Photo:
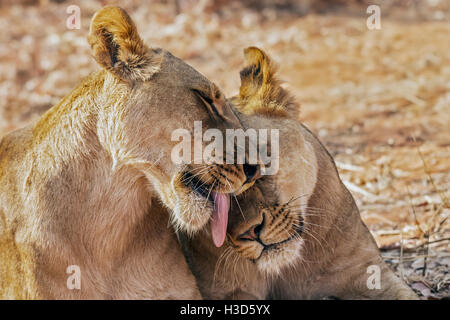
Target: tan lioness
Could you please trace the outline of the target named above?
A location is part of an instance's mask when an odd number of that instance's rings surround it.
[[[203,296],[207,298],[218,299],[226,298],[319,299],[334,297],[340,299],[418,299],[413,291],[399,279],[394,274],[383,261],[375,242],[367,228],[362,221],[357,207],[352,196],[341,181],[332,158],[316,137],[304,126],[297,121],[298,106],[276,78],[274,65],[266,54],[258,48],[251,47],[245,50],[247,65],[241,72],[241,82],[240,95],[233,101],[242,113],[241,118],[245,127],[257,129],[266,128],[279,130],[279,171],[275,175],[264,177],[256,182],[255,186],[242,195],[230,215],[227,245],[219,250],[213,247],[207,229],[192,239],[182,237],[184,249]]]
[[[239,193],[253,184],[257,168],[244,165],[222,165],[218,163],[176,164],[171,160],[171,151],[178,142],[171,139],[173,131],[180,128],[192,133],[194,120],[202,121],[203,128],[235,128],[241,126],[231,106],[217,87],[194,69],[165,50],[147,47],[140,38],[134,23],[125,11],[116,7],[106,7],[96,13],[91,22],[89,40],[94,58],[102,68],[88,77],[58,104],[45,113],[38,121],[29,126],[6,135],[0,142],[0,298],[22,299],[37,298],[80,298],[84,299],[125,298],[177,299],[201,298],[171,228],[167,227],[169,218],[167,207],[176,226],[190,232],[201,229],[212,217],[227,218],[227,203],[230,193]],[[216,227],[218,243],[224,235],[223,223]]]

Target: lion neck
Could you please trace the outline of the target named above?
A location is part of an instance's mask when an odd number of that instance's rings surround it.
[[[52,238],[47,242],[63,252],[71,248],[66,254],[80,260],[89,257],[93,262],[111,266],[112,262],[123,257],[136,235],[138,225],[150,210],[151,197],[145,177],[137,170],[127,166],[119,166],[111,151],[108,139],[113,140],[114,132],[105,131],[105,121],[109,121],[112,113],[108,108],[120,108],[123,89],[115,78],[103,71],[91,75],[85,80],[56,106],[48,111],[36,124],[32,129],[33,137],[33,159],[28,178],[39,184],[44,196],[37,200],[37,207],[43,208],[37,214],[52,216],[41,219],[49,222],[41,228],[46,228]],[[110,97],[113,91],[116,96]]]
[[[314,146],[317,165],[317,179],[311,195],[308,199],[307,206],[320,214],[309,217],[312,231],[306,232],[301,236],[306,240],[302,249],[301,256],[294,266],[284,269],[281,275],[282,280],[278,280],[275,286],[274,295],[279,298],[286,296],[304,299],[311,298],[315,299],[333,296],[344,298],[341,291],[337,292],[335,288],[343,288],[356,279],[364,279],[361,283],[365,284],[367,266],[373,264],[384,265],[379,256],[377,247],[369,232],[361,220],[359,212],[352,196],[340,179],[332,158],[316,137],[305,127],[304,134],[305,139]]]

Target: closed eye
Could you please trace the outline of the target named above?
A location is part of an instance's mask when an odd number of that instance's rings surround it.
[[[203,92],[196,89],[192,89],[193,92],[200,98],[207,108],[208,110],[213,116],[218,117],[222,120],[225,120],[223,116],[219,111],[213,101],[208,95]]]

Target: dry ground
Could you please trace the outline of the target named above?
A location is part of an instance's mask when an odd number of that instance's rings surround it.
[[[141,33],[148,44],[163,47],[185,60],[221,86],[228,96],[236,93],[239,85],[238,72],[242,65],[242,49],[250,45],[256,45],[266,49],[280,65],[280,75],[302,104],[301,120],[317,134],[334,156],[343,179],[356,198],[362,215],[383,251],[386,259],[407,282],[426,299],[450,297],[450,219],[446,220],[450,213],[449,195],[450,175],[450,3],[445,0],[414,1],[398,0],[382,7],[382,29],[370,31],[366,26],[365,1],[322,1],[318,7],[305,0],[302,7],[251,7],[227,1],[203,1],[203,6],[192,0],[184,0],[177,9],[173,1],[149,1],[145,6],[134,0],[125,5],[137,23]],[[90,19],[95,10],[113,1],[70,1],[81,6],[82,23],[80,31],[66,29],[66,9],[69,3],[30,0],[28,5],[13,5],[0,1],[0,86],[0,134],[24,125],[35,119],[70,91],[82,78],[97,67],[91,57],[86,39]]]

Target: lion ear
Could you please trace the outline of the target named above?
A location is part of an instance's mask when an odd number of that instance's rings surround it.
[[[241,84],[239,92],[237,107],[242,113],[249,114],[253,114],[258,113],[283,116],[298,117],[299,106],[294,101],[293,97],[281,86],[281,82],[275,76],[277,68],[268,55],[262,50],[256,47],[249,47],[244,50],[245,66],[240,72]]]
[[[152,51],[147,47],[139,36],[136,26],[128,14],[121,8],[112,6],[103,8],[96,13],[91,22],[88,41],[92,49],[93,55],[96,61],[104,68],[119,78],[126,81],[144,81],[148,79],[155,73],[159,71],[160,64]]]

